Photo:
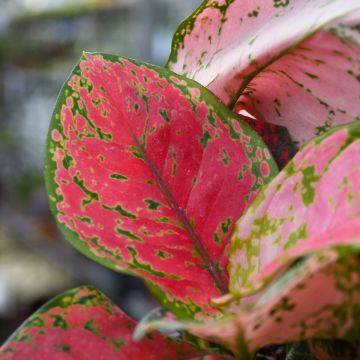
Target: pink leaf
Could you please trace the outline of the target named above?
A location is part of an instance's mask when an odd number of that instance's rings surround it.
[[[359,135],[360,123],[354,123],[329,133],[325,136],[316,138],[301,150],[285,168],[258,197],[238,223],[232,238],[229,270],[231,279],[230,288],[232,293],[236,293],[238,289],[245,287],[251,283],[253,277],[263,268],[282,255],[284,251],[318,236],[329,234],[335,229],[353,220],[357,220],[360,214],[360,194],[356,191],[360,186],[360,168],[358,162],[360,155],[360,142]],[[333,246],[337,244],[334,239]]]
[[[252,303],[251,308],[243,305],[233,315],[229,315],[227,319],[200,325],[196,324],[186,325],[186,329],[195,335],[220,343],[240,356],[254,353],[264,346],[294,342],[310,339],[345,339],[349,341],[357,341],[360,331],[357,321],[360,302],[360,291],[358,286],[360,279],[360,265],[358,256],[348,256],[335,261],[332,257],[322,254],[318,256],[313,256],[291,269],[269,288],[263,291],[256,301]],[[229,304],[232,308],[236,307],[236,302]]]
[[[317,0],[313,1],[301,0],[275,0],[271,1],[249,0],[209,0],[203,2],[201,6],[186,20],[181,24],[174,36],[171,55],[169,59],[168,66],[177,73],[182,74],[199,82],[210,89],[226,104],[234,104],[240,95],[249,83],[258,73],[330,22],[360,7],[357,0],[338,1]]]
[[[276,167],[266,146],[251,128],[225,107],[208,91],[196,83],[163,69],[110,55],[86,54],[65,85],[59,98],[49,132],[46,177],[51,207],[63,232],[72,244],[92,259],[117,271],[125,271],[147,280],[166,306],[171,308],[180,316],[190,317],[200,312],[204,315],[216,312],[207,300],[227,291],[227,247],[234,223],[255,197],[259,188],[275,175]]]
[[[321,31],[269,66],[252,80],[239,99],[238,103],[243,107],[253,109],[262,114],[265,121],[284,126],[289,130],[291,136],[298,145],[302,145],[316,135],[323,133],[332,127],[360,119],[360,111],[359,100],[360,96],[359,73],[360,45],[355,42],[355,30],[339,25],[327,31]]]

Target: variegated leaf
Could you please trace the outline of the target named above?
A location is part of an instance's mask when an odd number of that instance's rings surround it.
[[[126,360],[130,359],[149,360],[169,360],[191,358],[202,354],[198,350],[183,341],[176,341],[166,338],[160,334],[154,333],[138,342],[132,339],[135,322],[123,313],[102,294],[98,291],[90,287],[81,287],[67,292],[55,298],[41,308],[24,323],[0,349],[0,360],[66,360],[87,359]]]
[[[235,222],[256,195],[260,187],[271,179],[277,171],[267,147],[253,130],[225,107],[207,90],[194,82],[164,69],[111,55],[85,54],[63,88],[58,100],[49,132],[45,173],[51,207],[62,230],[69,241],[82,252],[96,261],[115,270],[128,272],[146,279],[164,304],[183,317],[191,317],[199,313],[203,315],[215,313],[207,300],[227,291],[226,265],[229,257],[226,248]]]
[[[232,239],[229,268],[230,276],[230,295],[212,301],[222,307],[229,318],[202,324],[159,321],[146,325],[150,328],[175,329],[187,330],[193,334],[221,344],[240,356],[249,356],[262,347],[274,344],[280,344],[308,339],[343,339],[354,342],[360,336],[360,326],[357,320],[360,304],[360,196],[357,190],[360,186],[360,122],[335,129],[315,139],[302,149],[277,177],[264,189],[238,222]]]
[[[185,330],[196,336],[219,343],[230,350],[240,359],[252,358],[258,350],[269,345],[290,343],[310,339],[345,339],[350,342],[356,341],[360,334],[360,326],[357,320],[360,306],[360,262],[358,254],[353,255],[351,250],[343,252],[331,251],[316,253],[298,262],[256,297],[256,301],[248,302],[234,299],[227,305],[229,312],[226,318],[216,321],[211,321],[201,324],[193,322],[178,322],[166,319],[160,319],[148,324],[140,330],[144,333],[148,330],[159,329],[166,331]]]
[[[233,105],[251,80],[262,70],[300,43],[333,20],[359,8],[359,0],[349,0],[345,2],[341,0],[330,1],[326,0],[275,0],[271,1],[249,0],[205,0],[195,12],[181,24],[174,36],[171,54],[167,65],[177,73],[182,74],[199,82],[210,89],[227,105]],[[266,89],[271,93],[272,86]]]
[[[360,46],[355,37],[356,31],[339,24],[335,27],[331,27],[328,31],[321,31],[269,66],[252,80],[239,99],[237,106],[253,109],[257,112],[262,114],[265,121],[287,127],[291,136],[298,145],[302,145],[315,136],[326,132],[329,128],[356,120],[360,120]]]
[[[261,192],[256,200],[237,224],[232,239],[229,269],[230,275],[230,292],[234,293],[250,283],[251,279],[286,250],[299,243],[327,233],[331,230],[352,221],[356,221],[360,214],[360,195],[357,190],[360,186],[360,121],[333,131],[321,137],[316,138],[303,148],[265,190]]]

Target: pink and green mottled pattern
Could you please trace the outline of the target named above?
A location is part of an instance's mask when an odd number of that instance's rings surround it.
[[[297,263],[285,273],[280,276],[277,281],[260,293],[256,300],[250,304],[242,305],[240,300],[233,299],[227,306],[228,315],[223,319],[202,324],[191,322],[179,322],[160,319],[144,325],[140,328],[141,335],[154,329],[160,329],[164,331],[185,330],[194,335],[217,343],[232,351],[235,356],[240,359],[253,359],[258,350],[269,345],[291,343],[311,339],[344,339],[350,342],[356,342],[360,334],[360,328],[357,322],[360,305],[360,267],[359,256],[345,251],[340,255],[336,252],[316,253]]]
[[[211,301],[224,309],[225,319],[200,325],[192,322],[179,323],[159,320],[146,325],[141,331],[157,328],[174,330],[185,329],[193,334],[221,344],[231,350],[241,358],[251,357],[258,349],[271,344],[281,344],[309,339],[343,339],[352,342],[360,337],[360,327],[357,321],[360,307],[360,196],[357,190],[360,185],[360,122],[335,129],[320,137],[316,138],[303,148],[276,178],[262,191],[237,224],[232,238],[229,267],[230,279],[230,294]]]
[[[360,7],[358,0],[336,0],[332,1],[324,0],[270,0],[266,1],[256,0],[206,0],[200,6],[190,17],[181,24],[174,36],[171,54],[168,63],[169,68],[178,73],[184,75],[197,81],[211,90],[226,104],[233,106],[251,80],[261,71],[330,22]],[[271,92],[272,85],[266,90]]]
[[[266,146],[255,132],[224,106],[208,91],[196,83],[167,70],[111,55],[85,54],[63,88],[55,110],[49,132],[45,173],[51,207],[64,234],[73,245],[92,259],[115,270],[129,272],[146,280],[165,305],[183,317],[191,317],[198,313],[211,314],[215,312],[207,300],[226,292],[228,283],[226,268],[228,257],[226,249],[235,222],[255,197],[262,185],[269,182],[278,170]]]
[[[237,104],[247,109],[255,109],[256,113],[260,113],[265,121],[287,127],[292,138],[300,145],[334,126],[360,119],[360,107],[359,103],[360,93],[360,45],[356,41],[356,31],[340,24],[325,31],[321,31],[269,66],[252,80],[239,99]]]
[[[150,335],[139,341],[133,340],[132,335],[136,323],[122,312],[103,295],[98,291],[89,287],[80,287],[57,297],[41,308],[24,323],[0,349],[0,360],[78,360],[82,359],[95,360],[127,360],[131,359],[146,360],[164,360],[187,359],[200,355],[199,351],[183,341],[176,342],[156,333]]]
[[[250,284],[252,278],[263,268],[274,260],[286,250],[315,237],[330,232],[340,226],[359,218],[360,214],[360,195],[357,190],[360,186],[360,123],[356,122],[328,133],[324,136],[316,138],[303,148],[276,178],[261,192],[256,200],[237,224],[231,242],[231,249],[229,265],[230,281],[230,291],[234,294]]]
[[[241,311],[235,302],[228,305],[238,309],[226,319],[205,324],[188,324],[181,326],[193,334],[221,344],[231,350],[241,358],[248,359],[261,348],[270,345],[294,342],[310,339],[345,339],[350,342],[356,342],[360,334],[360,328],[357,322],[360,304],[360,264],[358,255],[350,256],[345,256],[335,261],[331,255],[322,253],[308,258],[304,261],[295,265],[278,279],[274,284],[261,293],[257,301],[253,302],[251,307],[243,305]]]

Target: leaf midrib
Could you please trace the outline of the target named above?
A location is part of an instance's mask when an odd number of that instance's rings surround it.
[[[220,291],[224,294],[227,292],[227,282],[225,277],[220,273],[202,241],[193,228],[183,209],[180,207],[154,164],[147,154],[143,146],[134,135],[134,139],[143,157],[144,161],[154,176],[161,191],[170,205],[171,209],[175,212],[192,242],[195,248],[196,248],[205,264],[208,271],[214,280]]]

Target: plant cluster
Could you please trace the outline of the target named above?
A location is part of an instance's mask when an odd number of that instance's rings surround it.
[[[59,227],[69,242],[85,255],[104,266],[143,278],[162,306],[138,323],[128,317],[98,290],[86,286],[71,290],[55,298],[30,317],[0,349],[0,359],[167,359],[276,358],[277,345],[292,344],[284,347],[282,359],[335,359],[338,351],[342,360],[356,347],[360,332],[360,93],[359,76],[360,48],[358,0],[207,0],[176,30],[169,59],[164,68],[117,56],[97,53],[85,53],[62,88],[51,121],[46,150],[45,176],[50,205]]]

